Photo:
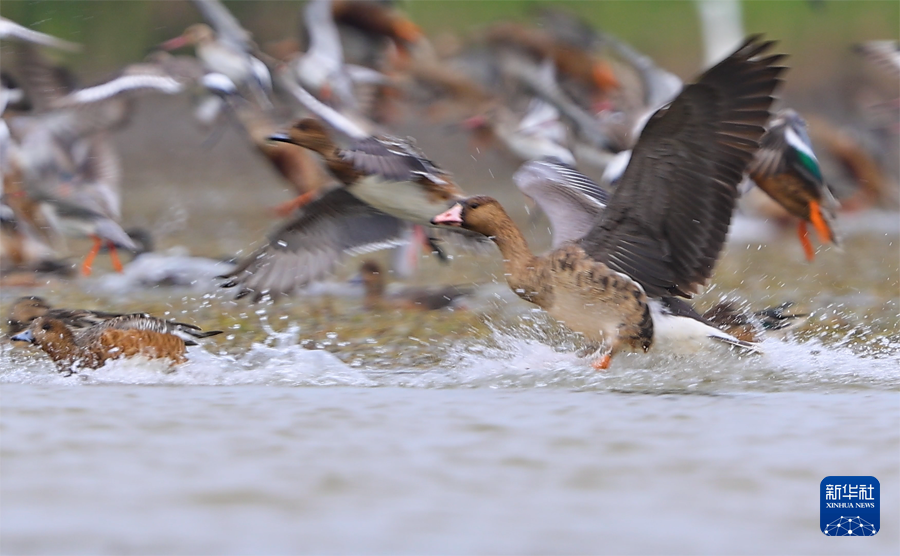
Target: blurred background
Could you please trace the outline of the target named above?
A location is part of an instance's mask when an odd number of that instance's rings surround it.
[[[896,39],[900,6],[889,1],[780,0],[772,2],[740,2],[746,33],[762,33],[781,42],[781,48],[792,55],[792,68],[787,91],[829,86],[817,93],[823,97],[838,96],[836,81],[846,88],[864,70],[849,47],[864,40]],[[122,65],[143,58],[148,48],[174,36],[199,18],[195,9],[188,1],[135,1],[123,2],[100,0],[5,0],[2,15],[28,27],[86,45],[84,54],[68,61],[84,78],[98,78]],[[553,8],[573,13],[596,28],[605,30],[632,44],[670,70],[684,77],[695,74],[702,64],[702,41],[697,5],[692,1],[616,1],[589,2],[560,0],[552,3]],[[537,9],[549,3],[529,0],[510,0],[494,2],[468,1],[401,1],[395,4],[433,40],[448,34],[464,40],[491,23],[508,20],[524,22],[532,21]],[[227,0],[223,2],[261,45],[303,33],[301,1],[243,1]]]
[[[192,105],[181,96],[144,95],[126,125],[115,132],[115,145],[122,158],[123,223],[153,229],[160,247],[181,244],[208,256],[228,256],[248,248],[247,238],[260,238],[273,222],[263,208],[283,202],[289,189],[236,125],[225,123],[212,129],[198,125],[189,113]],[[889,182],[886,200],[895,201],[897,185],[896,129],[880,136],[869,133],[897,116],[897,108],[872,109],[896,98],[897,77],[862,58],[852,47],[868,40],[897,40],[900,5],[894,2],[866,1],[794,1],[733,3],[745,33],[760,33],[779,42],[778,51],[788,53],[789,71],[777,105],[795,108],[817,126],[840,129],[878,146],[876,154]],[[72,70],[79,86],[93,85],[114,76],[124,65],[141,61],[152,49],[203,19],[194,5],[186,1],[5,1],[1,14],[29,28],[82,44],[84,50],[76,54],[44,49],[44,55]],[[634,2],[612,0],[600,2],[553,2],[553,10],[573,15],[598,31],[610,33],[654,60],[658,66],[689,80],[706,66],[699,3],[694,1]],[[426,103],[400,103],[386,129],[400,136],[413,135],[427,154],[455,176],[467,191],[496,195],[517,215],[523,215],[524,200],[509,180],[520,161],[497,148],[474,149],[466,131],[454,126],[478,109],[436,116]],[[540,30],[543,24],[539,16],[546,4],[534,1],[429,1],[398,2],[395,7],[419,27],[443,60],[472,56],[494,25],[512,22]],[[225,1],[225,5],[264,51],[277,57],[287,41],[294,49],[307,43],[301,1]],[[3,67],[14,68],[15,46],[6,42],[3,51]],[[839,163],[826,181],[849,181]],[[596,178],[600,170],[581,164],[581,170]],[[282,112],[278,123],[285,125],[291,120],[291,112]],[[546,234],[535,239],[546,245]]]

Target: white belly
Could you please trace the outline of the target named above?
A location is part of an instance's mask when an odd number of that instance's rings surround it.
[[[422,225],[429,225],[432,218],[449,208],[450,202],[445,200],[441,201],[435,198],[419,184],[412,182],[399,182],[388,180],[375,176],[368,176],[349,189],[352,194],[361,200],[390,215]]]
[[[688,354],[706,350],[715,345],[736,344],[753,351],[756,347],[740,342],[728,334],[715,328],[691,318],[663,314],[656,301],[651,300],[650,306],[654,329],[651,351],[662,353]],[[615,304],[601,302],[586,303],[582,297],[558,291],[554,305],[548,312],[552,317],[572,330],[583,334],[589,340],[605,343],[610,342],[618,332],[619,325],[626,317],[620,312]]]
[[[689,317],[680,317],[664,313],[657,301],[651,300],[650,307],[654,325],[654,335],[652,351],[681,354],[694,353],[708,349],[714,345],[737,345],[749,351],[758,351],[758,347],[754,344],[742,342],[727,333]]]

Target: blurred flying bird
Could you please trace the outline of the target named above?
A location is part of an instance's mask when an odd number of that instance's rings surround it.
[[[783,109],[769,123],[767,131],[760,142],[760,148],[747,170],[751,180],[791,214],[800,218],[798,233],[807,259],[813,261],[815,253],[808,238],[807,223],[811,223],[823,243],[839,243],[833,227],[838,204],[823,179],[820,167],[807,132],[805,120],[793,110]]]
[[[81,45],[60,39],[47,34],[32,30],[22,26],[4,17],[0,17],[0,40],[17,40],[74,52],[81,50]]]
[[[267,66],[259,57],[258,49],[252,41],[250,33],[244,29],[227,9],[219,0],[191,0],[209,24],[195,24],[190,26],[179,36],[163,43],[161,47],[166,50],[172,50],[190,45],[194,46],[197,55],[209,71],[224,74],[240,87],[247,87],[258,103],[267,108],[272,106],[268,96],[272,90],[272,79]]]

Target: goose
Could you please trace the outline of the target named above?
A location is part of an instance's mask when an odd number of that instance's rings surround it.
[[[463,228],[490,237],[502,252],[509,287],[522,298],[545,309],[553,317],[601,346],[593,356],[594,368],[608,369],[613,355],[625,348],[647,351],[656,344],[679,345],[682,349],[703,345],[712,339],[749,349],[755,347],[705,323],[679,315],[680,298],[690,298],[709,279],[724,244],[744,170],[759,147],[774,91],[785,68],[776,65],[784,56],[766,54],[773,44],[754,35],[726,59],[704,73],[696,82],[685,87],[676,99],[651,117],[634,150],[633,157],[599,220],[584,237],[567,243],[539,258],[532,254],[521,232],[496,200],[482,195],[459,201],[431,221],[436,224]]]

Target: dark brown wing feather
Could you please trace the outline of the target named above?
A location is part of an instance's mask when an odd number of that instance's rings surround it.
[[[688,85],[669,107],[659,110],[648,122],[634,150],[633,156],[600,221],[580,242],[585,251],[599,261],[639,282],[650,296],[676,295],[688,297],[709,279],[726,237],[743,172],[756,151],[767,120],[774,90],[785,68],[774,65],[784,56],[759,57],[774,43],[752,37],[732,55],[702,75],[697,83]]]
[[[222,287],[240,287],[237,297],[252,295],[256,302],[266,296],[274,298],[292,293],[303,286],[330,273],[339,260],[347,255],[387,248],[401,243],[408,224],[367,205],[342,188],[337,188],[299,210],[287,221],[270,234],[268,243],[247,257],[231,272],[222,278],[231,278]]]
[[[784,155],[787,148],[787,143],[785,139],[785,130],[786,124],[783,123],[776,126],[772,126],[765,135],[761,138],[760,147],[748,169],[748,173],[757,173],[767,176],[771,176],[783,173],[789,170],[788,163]]]
[[[388,137],[371,137],[359,141],[351,147],[340,151],[340,156],[344,160],[352,163],[355,169],[367,175],[379,175],[388,179],[400,181],[414,181],[423,178],[436,183],[444,183],[442,176],[446,174],[432,162],[426,158],[422,152],[406,141]]]
[[[69,327],[75,329],[84,329],[114,318],[122,316],[122,313],[111,313],[99,311],[74,309],[61,309],[52,309],[47,312],[47,316],[64,322]]]

